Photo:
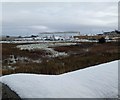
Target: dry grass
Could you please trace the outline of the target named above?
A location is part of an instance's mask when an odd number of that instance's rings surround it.
[[[23,57],[27,57],[33,59],[37,59],[45,55],[46,55],[46,51],[42,50],[29,51],[27,50],[18,50],[20,49],[16,48],[17,44],[12,44],[8,43],[10,44],[2,44],[2,59],[6,59],[11,55],[19,56]],[[20,43],[20,45],[21,45],[21,44]]]
[[[119,55],[118,48],[119,46],[117,42],[113,42],[109,43],[105,43],[103,44],[95,43],[82,43],[78,45],[72,46],[68,46],[54,47],[55,50],[61,52],[66,52],[70,55],[66,57],[47,58],[42,58],[43,57],[41,56],[46,54],[45,51],[37,50],[39,51],[20,51],[19,49],[15,48],[16,44],[3,44],[3,50],[2,48],[3,54],[3,59],[7,58],[10,54],[13,54],[17,56],[20,55],[20,56],[24,56],[28,57],[32,59],[37,59],[41,58],[42,60],[42,63],[35,63],[31,62],[25,63],[19,63],[21,62],[12,65],[12,66],[16,66],[16,69],[14,70],[6,69],[8,70],[3,70],[3,75],[14,73],[33,73],[50,74],[59,74],[68,72],[73,71],[84,68],[94,65],[95,65],[107,62],[119,59]]]

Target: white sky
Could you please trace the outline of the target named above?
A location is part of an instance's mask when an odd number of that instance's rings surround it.
[[[36,34],[40,32],[47,31],[79,31],[82,33],[99,33],[103,31],[108,31],[113,30],[118,28],[118,2],[76,2],[72,2],[74,0],[71,0],[71,2],[31,2],[15,2],[9,3],[11,2],[6,2],[2,3],[2,15],[3,19],[1,21],[3,22],[2,27],[3,35],[13,35]],[[18,0],[14,0],[16,1],[18,1]],[[26,1],[28,0],[24,0]],[[46,0],[48,1],[50,0]]]
[[[1,0],[1,2],[119,2],[119,0]]]

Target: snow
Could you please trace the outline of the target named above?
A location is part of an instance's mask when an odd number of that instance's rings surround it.
[[[98,65],[87,68],[80,70],[72,72],[59,75],[49,75],[31,74],[20,73],[18,74],[13,74],[0,77],[0,82],[6,84],[22,98],[117,98],[118,96],[118,60]]]
[[[76,43],[40,43],[38,44],[37,42],[36,44],[32,44],[22,45],[18,45],[17,48],[20,48],[22,50],[26,50],[27,48],[27,50],[40,49],[45,49],[50,47],[63,46],[76,45]]]
[[[60,52],[56,51],[52,48],[49,47],[62,46],[76,45],[76,43],[40,43],[38,44],[31,44],[23,45],[19,45],[16,47],[21,49],[19,50],[33,50],[37,49],[46,50],[46,51],[51,53],[53,55],[51,56],[50,54],[50,57],[54,57],[63,56],[67,56],[67,53],[63,52]]]
[[[0,41],[0,43],[39,43],[41,41],[32,41],[28,40],[30,41]],[[42,42],[43,42],[43,41],[42,40]]]

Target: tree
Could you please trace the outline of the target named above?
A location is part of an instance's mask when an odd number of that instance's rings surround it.
[[[100,37],[102,38],[98,39],[98,42],[101,43],[105,43],[106,41],[104,37]]]
[[[10,36],[6,36],[6,38],[10,38]]]

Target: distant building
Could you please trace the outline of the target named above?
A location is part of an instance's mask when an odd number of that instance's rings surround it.
[[[120,32],[116,30],[114,31],[108,32],[104,32],[103,35],[106,35],[114,37],[119,36],[120,36]]]
[[[74,31],[67,31],[63,32],[43,32],[39,33],[39,37],[40,37],[44,40],[57,41],[61,41],[72,40],[74,36],[79,36],[80,34],[80,32]]]
[[[102,34],[108,37],[106,38],[113,39],[119,39],[120,37],[120,31],[116,30],[115,31],[105,32]]]
[[[74,36],[74,38],[80,39],[84,39],[93,40],[97,40],[101,38],[102,37],[106,38],[104,37],[106,36],[100,35],[89,36],[85,35],[86,36]]]

